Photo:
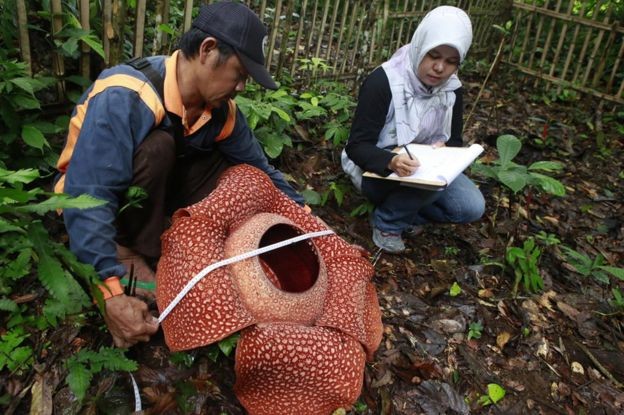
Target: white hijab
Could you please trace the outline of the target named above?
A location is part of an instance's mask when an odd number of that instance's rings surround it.
[[[420,23],[415,32],[410,44],[403,46],[382,66],[388,77],[392,94],[392,103],[389,113],[394,112],[394,118],[388,120],[379,138],[378,147],[383,148],[391,146],[402,145],[412,142],[428,144],[439,141],[447,141],[450,137],[452,109],[456,97],[453,91],[460,87],[461,83],[455,73],[446,82],[432,89],[423,85],[416,75],[420,63],[429,51],[441,45],[447,45],[457,49],[461,63],[464,59],[472,42],[472,27],[468,15],[461,9],[450,6],[440,6],[429,12]]]

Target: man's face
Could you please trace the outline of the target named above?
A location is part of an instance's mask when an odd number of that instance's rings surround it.
[[[430,50],[424,57],[418,67],[417,75],[421,82],[430,87],[435,87],[440,85],[446,81],[451,75],[457,71],[459,65],[460,59],[458,51],[454,48],[446,45],[442,45]]]
[[[205,102],[212,107],[218,107],[229,99],[233,99],[237,93],[242,92],[245,88],[248,74],[237,55],[233,54],[223,62],[219,62],[219,52],[216,47],[205,53],[206,57],[201,64],[198,75],[198,89]]]

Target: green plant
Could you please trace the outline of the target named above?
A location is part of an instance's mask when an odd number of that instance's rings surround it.
[[[462,290],[460,285],[456,282],[454,282],[450,288],[449,290],[449,294],[451,297],[455,297],[461,294]]]
[[[102,347],[97,352],[89,349],[83,349],[68,359],[66,364],[69,372],[67,377],[66,382],[79,401],[83,400],[90,385],[93,376],[104,369],[112,371],[125,371],[129,372],[137,370],[137,363],[125,357],[123,349]]]
[[[373,210],[374,212],[375,207],[373,203],[369,201],[364,201],[355,208],[350,212],[350,216],[353,217],[362,216],[372,214]]]
[[[342,184],[337,183],[332,181],[329,185],[328,189],[322,193],[321,198],[321,205],[324,206],[327,202],[329,200],[329,196],[332,195],[336,201],[339,207],[341,206],[344,199],[344,196],[347,191],[348,187]]]
[[[527,167],[512,161],[520,151],[522,144],[518,138],[512,135],[500,135],[497,140],[497,147],[499,155],[499,159],[492,162],[490,166],[478,161],[473,165],[472,170],[475,173],[482,176],[495,179],[516,193],[528,186],[534,186],[539,188],[544,192],[558,196],[565,196],[565,188],[561,182],[554,178],[538,172],[556,172],[562,170],[563,166],[561,163],[552,161],[540,161],[533,163]]]
[[[477,402],[482,406],[487,406],[493,404],[495,404],[504,398],[506,394],[506,390],[498,384],[492,383],[487,385],[487,394],[483,395],[479,398]]]
[[[67,126],[41,121],[39,117],[40,103],[35,94],[40,91],[54,84],[55,80],[49,77],[32,77],[28,76],[25,63],[7,59],[2,51],[0,52],[0,166],[18,167],[30,157],[44,158],[46,151],[50,147],[44,134],[62,131]],[[50,165],[54,163],[49,156],[46,163]],[[22,161],[19,165],[16,160]]]
[[[288,88],[282,85],[277,91],[261,90],[254,85],[249,85],[244,96],[238,96],[236,100],[239,107],[246,117],[250,127],[254,132],[269,157],[274,158],[279,157],[285,145],[291,147],[292,143],[289,133],[292,121],[292,115],[296,102]]]
[[[459,248],[454,246],[446,246],[444,249],[444,255],[450,257],[457,255],[459,252]]]
[[[469,324],[468,334],[467,336],[467,340],[474,339],[480,339],[482,335],[483,327],[482,322],[478,321]]]
[[[238,341],[240,337],[240,333],[236,333],[220,341],[215,345],[214,344],[209,347],[207,352],[208,358],[215,362],[216,362],[221,354],[227,357],[230,355],[235,348]]]
[[[538,264],[541,253],[540,247],[536,245],[534,237],[529,237],[524,242],[522,248],[513,246],[507,247],[505,257],[507,262],[512,269],[515,277],[511,295],[516,296],[519,283],[522,281],[526,292],[537,292],[543,289],[543,280],[539,271]]]
[[[540,231],[535,235],[535,239],[536,239],[542,243],[547,246],[550,246],[559,245],[561,242],[555,234],[548,233],[544,231]]]
[[[4,312],[1,317],[0,325],[8,330],[0,338],[0,370],[6,368],[12,372],[28,370],[34,361],[33,346],[37,339],[31,339],[34,333],[57,327],[61,321],[91,306],[91,300],[79,283],[92,287],[99,279],[92,267],[79,263],[63,244],[51,240],[41,217],[47,213],[58,209],[95,207],[105,203],[88,196],[73,198],[63,194],[51,194],[38,187],[28,189],[24,187],[39,178],[39,172],[33,169],[13,171],[0,168],[0,308]],[[45,288],[39,295],[43,295],[42,307],[33,307],[28,304],[19,304],[11,299],[31,292],[35,281]]]
[[[615,308],[622,310],[624,310],[624,296],[617,286],[616,287],[612,289],[613,298],[610,302],[611,305]]]
[[[564,245],[560,247],[563,251],[570,266],[578,273],[585,277],[590,276],[596,280],[604,284],[608,284],[610,280],[608,273],[621,280],[624,280],[624,268],[616,267],[605,265],[605,259],[600,253],[593,259],[584,253],[575,250]]]
[[[148,194],[146,190],[138,186],[130,186],[127,190],[125,194],[125,204],[119,209],[118,214],[129,208],[140,208],[142,207],[141,203],[148,198]]]

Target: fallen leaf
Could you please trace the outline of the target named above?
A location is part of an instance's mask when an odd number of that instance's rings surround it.
[[[580,313],[578,310],[571,306],[559,300],[556,304],[560,311],[570,319],[574,321],[577,321],[577,319]]]
[[[508,343],[511,338],[511,334],[505,331],[497,335],[496,342],[497,346],[502,350],[507,343]]]
[[[478,291],[478,295],[480,298],[484,298],[488,299],[493,297],[494,295],[493,291],[492,290],[488,288],[489,289],[481,289]]]

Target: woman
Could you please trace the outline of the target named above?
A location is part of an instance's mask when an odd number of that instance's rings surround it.
[[[365,81],[361,89],[348,143],[342,154],[342,166],[355,185],[375,206],[372,220],[374,244],[386,252],[399,253],[406,249],[401,234],[417,232],[420,226],[429,222],[465,223],[479,219],[484,211],[484,198],[472,181],[462,174],[443,191],[424,190],[400,185],[399,182],[362,177],[363,171],[370,171],[383,176],[395,173],[400,176],[409,176],[419,167],[418,160],[407,155],[390,152],[393,148],[410,143],[457,146],[462,146],[462,89],[457,74],[458,67],[464,59],[472,41],[472,29],[470,19],[463,10],[449,6],[441,6],[428,13],[417,27],[410,44],[403,46],[386,62],[372,72]]]

